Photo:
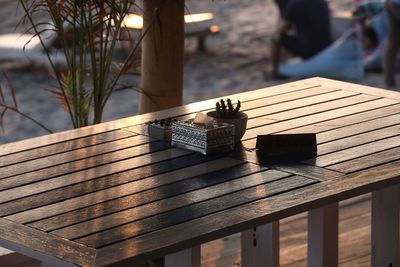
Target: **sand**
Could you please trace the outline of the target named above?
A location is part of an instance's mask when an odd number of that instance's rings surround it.
[[[212,11],[215,15],[215,21],[220,27],[220,34],[211,36],[207,40],[208,51],[203,53],[196,51],[196,40],[186,39],[184,83],[184,103],[188,103],[239,92],[261,88],[288,81],[266,81],[262,72],[268,63],[268,46],[278,14],[272,0],[192,0],[186,2],[189,10],[193,13],[197,12]],[[67,114],[50,93],[44,90],[50,87],[54,82],[45,68],[12,62],[0,62],[0,70],[7,73],[15,88],[20,109],[42,122],[54,131],[60,131],[70,129],[71,125]],[[46,134],[46,132],[20,116],[11,112],[7,112],[4,118],[5,126],[4,130],[0,135],[0,144]],[[137,114],[137,105],[138,93],[131,90],[114,92],[105,110],[104,121],[130,116]],[[17,0],[0,0],[0,15],[2,19],[0,26],[0,34],[11,32],[24,32],[24,27],[16,26],[22,14],[17,8]],[[380,73],[366,75],[365,80],[357,82],[383,88],[383,79]],[[331,0],[330,4],[333,9],[346,10],[353,8],[353,2],[349,0]],[[140,77],[131,75],[125,79],[133,85],[139,85]],[[0,82],[4,85],[5,79],[0,77]]]

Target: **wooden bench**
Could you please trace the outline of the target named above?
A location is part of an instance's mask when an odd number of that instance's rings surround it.
[[[197,38],[197,47],[198,51],[205,52],[206,50],[206,37],[220,33],[219,32],[219,27],[214,21],[214,17],[213,13],[196,13],[192,14],[185,15],[185,37],[190,38]],[[129,14],[125,19],[124,23],[126,28],[136,30],[142,30],[143,26],[143,20],[142,16],[135,14]]]

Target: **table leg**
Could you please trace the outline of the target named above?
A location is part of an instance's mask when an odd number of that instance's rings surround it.
[[[338,202],[330,205],[309,211],[308,216],[308,267],[329,267],[338,266]]]
[[[44,262],[42,262],[42,267],[57,267],[57,265],[51,264]]]
[[[201,265],[201,246],[196,246],[196,247],[177,252],[166,256],[165,259],[165,267],[200,267]]]
[[[247,230],[241,233],[241,251],[242,267],[259,267],[263,266],[272,267],[279,267],[279,220],[265,225],[259,226],[255,228]]]
[[[372,202],[371,241],[372,245],[371,252],[371,266],[382,267],[396,267],[400,266],[399,234],[399,202],[400,186],[393,186],[388,188],[376,191],[372,193]]]

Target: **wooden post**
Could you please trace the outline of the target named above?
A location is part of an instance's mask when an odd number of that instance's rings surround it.
[[[168,255],[165,258],[165,267],[200,267],[201,263],[201,246],[196,246],[196,247],[189,249],[184,250],[179,252]]]
[[[309,211],[308,218],[308,267],[338,267],[338,202],[327,206]]]
[[[400,186],[393,186],[389,188],[376,191],[372,193],[372,202],[371,241],[372,245],[371,252],[371,266],[376,267],[400,267],[399,226],[399,200]]]
[[[143,1],[144,15],[144,30],[151,27],[143,39],[142,48],[142,74],[141,87],[143,91],[140,95],[139,112],[143,113],[155,111],[182,105],[183,85],[183,65],[184,43],[184,0],[147,0]]]
[[[268,224],[256,227],[257,228],[250,229],[241,233],[241,253],[242,267],[279,267],[279,220]]]

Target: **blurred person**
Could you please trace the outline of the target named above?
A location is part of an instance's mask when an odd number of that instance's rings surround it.
[[[308,59],[324,49],[332,43],[330,23],[330,12],[327,4],[325,0],[275,0],[280,12],[280,17],[277,30],[273,37],[270,49],[271,65],[266,74],[268,78],[272,78],[276,79],[280,78],[278,70],[283,54],[288,52],[291,56],[300,57],[303,59]]]
[[[384,77],[386,86],[390,87],[394,87],[396,83],[395,80],[395,69],[397,54],[399,50],[400,46],[400,0],[386,0],[386,5],[388,24],[388,39],[385,53],[384,64],[383,63],[384,71]]]

